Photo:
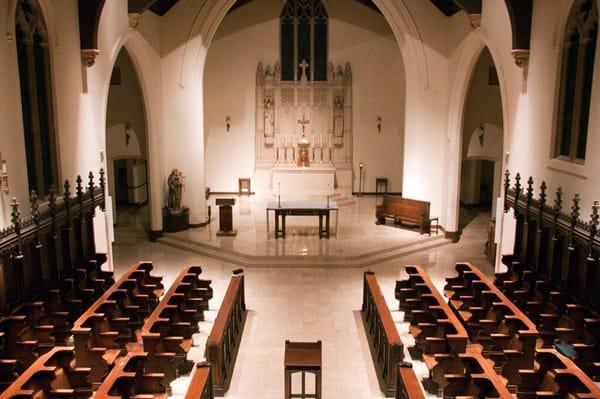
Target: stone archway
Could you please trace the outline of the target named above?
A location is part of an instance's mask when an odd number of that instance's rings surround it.
[[[456,70],[458,75],[452,88],[449,109],[448,132],[449,146],[446,185],[446,193],[447,203],[445,211],[446,231],[457,232],[449,238],[459,240],[459,215],[462,157],[462,143],[466,102],[473,73],[483,51],[487,48],[490,53],[498,75],[502,108],[502,120],[504,133],[503,138],[503,149],[508,148],[510,127],[510,120],[508,116],[508,107],[506,95],[507,90],[502,66],[498,52],[495,48],[492,41],[487,38],[486,33],[482,28],[478,28],[467,36],[462,45],[462,53]],[[504,157],[501,161],[501,171],[505,168],[506,160]]]

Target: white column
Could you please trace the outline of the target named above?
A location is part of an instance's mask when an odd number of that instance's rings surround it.
[[[172,72],[176,70],[180,59],[177,54],[170,57],[163,58],[163,74],[162,78],[164,111],[163,126],[166,153],[165,160],[165,175],[170,174],[173,169],[178,169],[183,172],[185,185],[181,204],[190,208],[190,225],[199,224],[205,222],[207,218],[207,206],[205,196],[205,179],[204,132],[203,77],[206,48],[199,56],[202,61],[193,78],[183,83],[179,80],[180,76]],[[222,162],[229,162],[225,153]]]

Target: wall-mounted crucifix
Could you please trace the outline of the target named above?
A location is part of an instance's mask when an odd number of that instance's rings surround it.
[[[310,121],[305,118],[305,116],[304,114],[301,120],[298,120],[298,124],[301,124],[302,126],[302,133],[304,136],[305,130],[305,125],[309,123]]]

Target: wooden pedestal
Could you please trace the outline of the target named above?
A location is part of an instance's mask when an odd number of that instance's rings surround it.
[[[216,205],[219,206],[219,231],[217,232],[217,236],[236,236],[238,231],[233,229],[233,209],[232,207],[236,201],[232,198],[228,198],[226,199],[216,199]]]
[[[163,232],[174,232],[183,231],[189,229],[189,208],[184,208],[179,212],[173,213],[167,208],[163,208]]]

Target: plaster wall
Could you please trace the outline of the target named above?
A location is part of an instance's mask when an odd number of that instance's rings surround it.
[[[222,22],[208,52],[204,77],[206,161],[206,184],[214,191],[237,191],[237,178],[253,176],[255,160],[255,75],[258,62],[269,65],[279,62],[279,18],[281,3],[264,0],[256,0],[229,13]],[[353,74],[353,127],[354,133],[353,156],[355,166],[361,161],[365,163],[363,191],[375,191],[375,177],[388,177],[390,191],[402,191],[402,152],[404,120],[404,71],[400,52],[391,30],[382,15],[371,9],[353,1],[341,1],[329,3],[329,61],[338,66],[350,62]],[[226,130],[225,119],[229,115],[232,121],[230,131]],[[382,117],[382,131],[377,131],[377,115]],[[354,180],[354,190],[358,190],[358,179]]]

